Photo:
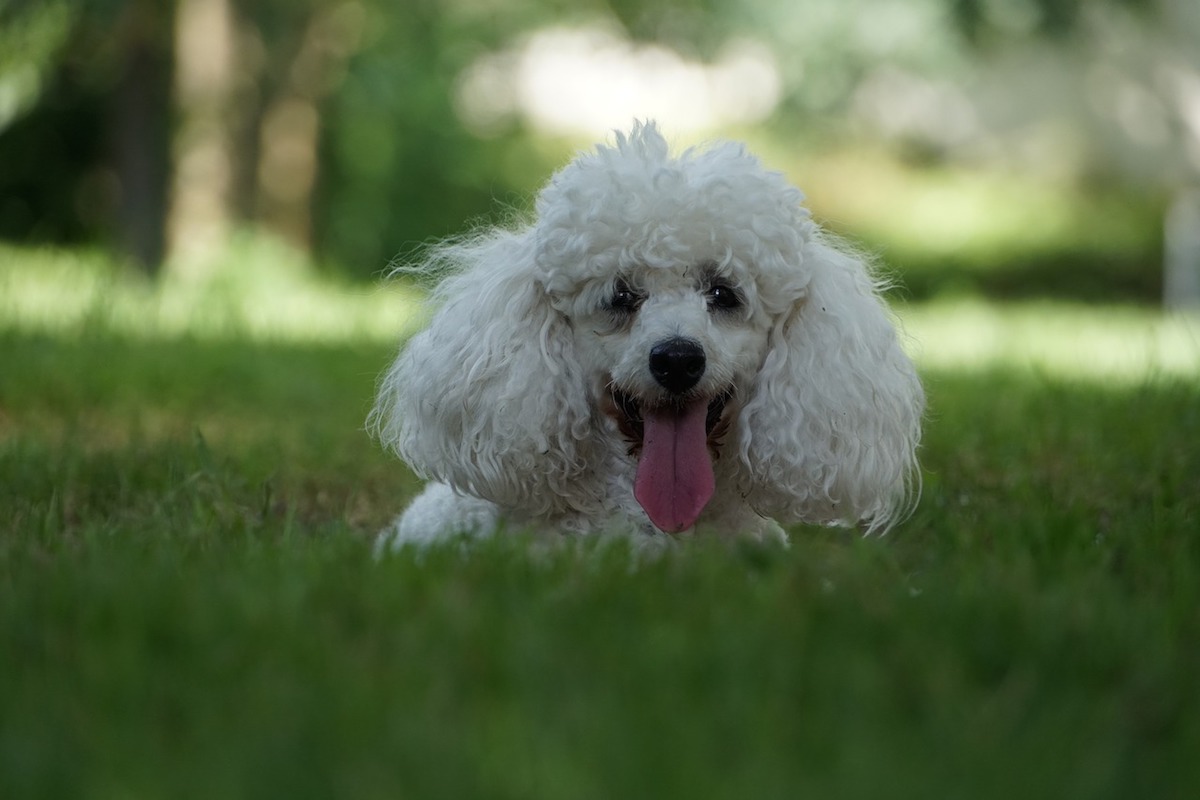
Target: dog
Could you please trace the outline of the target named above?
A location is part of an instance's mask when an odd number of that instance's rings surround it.
[[[488,536],[500,530],[576,535],[615,534],[660,544],[694,536],[787,541],[783,526],[797,523],[856,526],[869,533],[887,531],[915,501],[924,392],[866,259],[822,230],[801,204],[805,196],[737,143],[726,142],[673,155],[655,123],[637,123],[630,132],[579,156],[553,176],[536,198],[536,220],[514,227],[491,227],[437,246],[416,271],[446,275],[432,292],[432,323],[404,346],[382,378],[367,426],[429,484],[377,541],[382,549],[435,542],[457,535]]]

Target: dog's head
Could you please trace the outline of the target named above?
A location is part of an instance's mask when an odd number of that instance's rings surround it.
[[[376,412],[382,433],[418,471],[532,515],[603,508],[608,482],[593,471],[616,439],[634,471],[633,493],[651,521],[663,531],[685,530],[698,519],[716,491],[737,492],[762,514],[787,522],[863,522],[880,529],[893,519],[912,475],[922,402],[922,391],[863,262],[829,245],[801,205],[802,194],[735,143],[672,157],[658,130],[648,124],[571,163],[554,177],[538,197],[536,223],[516,233],[493,233],[443,252],[466,269],[439,288],[442,305],[430,329],[412,340],[383,384]],[[733,486],[715,486],[714,459],[727,458],[721,477]]]

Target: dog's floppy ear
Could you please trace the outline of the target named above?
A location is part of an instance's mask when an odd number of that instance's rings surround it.
[[[746,497],[759,512],[785,522],[864,524],[869,532],[887,530],[912,496],[924,395],[914,367],[901,348],[893,322],[863,261],[828,243],[818,231],[802,247],[803,268],[812,276],[791,307],[774,321],[769,350],[742,413],[741,456],[751,475]]]
[[[428,328],[408,341],[382,380],[369,423],[379,438],[425,479],[435,479],[498,504],[541,516],[589,504],[579,493],[594,483],[583,479],[589,422],[585,385],[572,351],[573,341],[568,321],[550,305],[542,283],[534,279],[534,257],[531,232],[492,231],[474,240],[440,247],[432,261],[458,269],[440,284],[431,301],[438,307]]]

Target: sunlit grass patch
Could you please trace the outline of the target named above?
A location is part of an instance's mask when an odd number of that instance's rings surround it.
[[[310,343],[370,342],[391,344],[417,329],[425,318],[421,292],[407,283],[381,280],[373,285],[356,285],[317,276],[308,264],[285,249],[262,241],[246,242],[226,255],[213,275],[200,282],[169,274],[158,284],[116,268],[102,256],[76,251],[0,249],[0,330],[68,336],[102,332],[149,340],[185,336],[202,340]],[[962,296],[900,306],[899,312],[908,337],[909,350],[924,369],[985,370],[997,367],[1023,367],[1077,379],[1136,381],[1157,377],[1200,379],[1200,317],[1129,306],[1098,306],[1052,301],[996,303]]]
[[[216,268],[202,278],[186,278],[168,270],[159,283],[117,268],[103,255],[84,251],[0,247],[0,328],[68,335],[101,331],[136,337],[171,337],[184,335],[205,339],[243,339],[261,341],[305,341],[392,340],[418,326],[421,315],[419,292],[398,281],[359,285],[319,276],[303,258],[284,247],[266,240],[246,239],[222,256]]]
[[[900,314],[910,341],[910,351],[923,368],[978,371],[999,367],[1021,367],[1062,377],[1133,382],[1156,378],[1200,378],[1200,317],[1129,307],[1093,307],[1076,304],[1041,302],[997,305],[980,300],[958,299],[904,307]]]

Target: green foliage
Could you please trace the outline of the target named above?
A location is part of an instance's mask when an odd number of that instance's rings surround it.
[[[323,253],[359,277],[377,271],[421,243],[462,231],[474,219],[495,216],[500,205],[524,208],[533,191],[572,153],[570,145],[542,141],[519,126],[491,139],[479,140],[464,128],[454,104],[455,88],[461,73],[480,55],[499,48],[528,28],[545,23],[552,13],[560,25],[603,9],[603,3],[563,4],[552,2],[524,2],[507,5],[502,13],[491,5],[418,3],[401,15],[388,3],[367,3],[363,38],[329,104],[322,148],[323,177],[317,202],[319,211],[317,237]]]
[[[0,84],[5,95],[3,105],[0,109],[0,130],[12,116],[23,111],[22,105],[35,98],[38,88],[39,72],[57,57],[66,37],[68,26],[68,8],[65,2],[34,3],[6,0],[0,3]]]
[[[1082,0],[1009,0],[1003,3],[992,0],[953,0],[949,3],[953,20],[968,41],[975,46],[997,45],[1004,37],[1038,35],[1054,40],[1064,39],[1077,31],[1086,6]],[[1161,0],[1106,0],[1107,5],[1125,7],[1140,13],[1151,15],[1161,10]]]
[[[0,53],[5,53],[7,63],[0,63],[0,162],[0,239],[25,243],[100,244],[121,251],[132,228],[148,234],[131,248],[160,251],[163,244],[167,177],[172,4],[152,0],[92,0],[56,2],[17,2],[0,12]],[[137,162],[124,176],[121,166]],[[19,44],[8,50],[9,36]],[[17,99],[5,109],[5,99]]]

